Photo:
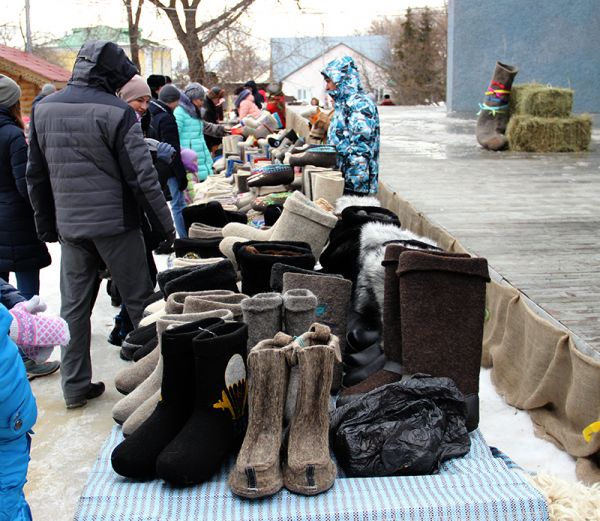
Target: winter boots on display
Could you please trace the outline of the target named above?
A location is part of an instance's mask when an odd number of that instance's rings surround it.
[[[335,147],[330,145],[314,145],[308,144],[296,149],[293,149],[289,160],[290,166],[294,167],[299,166],[299,167],[309,165],[330,168],[334,168],[337,163],[337,152]]]
[[[182,486],[200,483],[211,477],[218,469],[227,453],[241,440],[246,408],[246,382],[245,357],[247,338],[246,324],[210,319],[181,325],[165,331],[162,337],[162,350],[164,366],[160,400],[149,418],[132,434],[114,450],[111,459],[114,470],[120,475],[138,480],[160,478],[173,484]]]
[[[509,103],[511,88],[515,77],[518,72],[517,67],[497,62],[493,76],[489,86],[485,94],[485,101],[480,106],[479,117],[477,123],[476,135],[478,143],[483,147],[489,150],[496,151],[504,150],[508,145],[508,140],[505,133],[510,115],[509,110]]]
[[[284,486],[290,491],[305,495],[315,495],[327,490],[333,485],[336,475],[336,467],[330,456],[328,436],[329,417],[328,410],[329,393],[334,359],[340,355],[337,340],[324,325],[314,324],[309,333],[302,335],[292,342],[289,336],[280,334],[269,340],[261,342],[249,353],[250,388],[249,401],[249,425],[235,466],[230,473],[229,483],[234,493],[243,497],[256,498],[274,494]],[[283,412],[288,378],[288,365],[299,367],[299,386],[292,418],[286,442],[282,445]]]
[[[407,374],[421,373],[452,378],[465,397],[467,406],[467,427],[470,432],[478,427],[479,415],[479,404],[478,393],[485,308],[486,283],[489,279],[487,261],[482,258],[468,258],[457,256],[433,255],[425,252],[407,251],[400,255],[398,270],[399,283],[402,348],[402,363]]]

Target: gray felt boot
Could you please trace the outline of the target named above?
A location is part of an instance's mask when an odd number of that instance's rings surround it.
[[[260,341],[273,338],[282,328],[282,305],[283,301],[280,293],[258,293],[252,297],[242,300],[241,305],[243,317],[243,321],[248,325],[248,350],[250,351]]]
[[[292,338],[280,332],[273,339],[259,342],[248,354],[249,382],[249,422],[245,437],[234,467],[229,476],[229,484],[233,492],[241,497],[256,498],[276,494],[283,486],[283,477],[280,458],[282,439],[283,413],[288,375],[288,368],[285,345],[290,345]]]
[[[315,495],[327,490],[333,485],[336,475],[336,466],[330,457],[328,432],[329,428],[329,415],[328,408],[334,360],[339,357],[339,343],[337,337],[331,335],[328,327],[318,324],[313,324],[311,331],[296,339],[292,344],[292,349],[288,351],[290,364],[299,366],[300,381],[294,414],[290,426],[287,447],[287,459],[283,467],[285,488],[293,492],[305,495]]]

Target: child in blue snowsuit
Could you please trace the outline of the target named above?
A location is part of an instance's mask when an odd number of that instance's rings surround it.
[[[346,194],[362,195],[375,194],[378,190],[378,164],[380,140],[380,128],[378,111],[375,102],[362,90],[358,70],[353,60],[349,55],[336,59],[327,64],[322,73],[327,83],[327,93],[333,98],[335,111],[330,123],[328,134],[328,143],[335,146],[338,154],[338,167],[344,173]]]
[[[13,318],[4,305],[0,303],[0,519],[10,521],[31,521],[31,513],[23,492],[28,467],[31,438],[29,434],[37,418],[37,407],[27,377],[24,365],[15,344],[9,336],[9,328]],[[4,282],[1,289],[3,298],[5,295]]]

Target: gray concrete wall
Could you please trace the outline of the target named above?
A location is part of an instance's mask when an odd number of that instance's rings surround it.
[[[520,68],[514,83],[538,82],[559,87],[569,87],[575,89],[574,112],[600,113],[600,0],[495,0],[488,2],[477,0],[449,0],[447,105],[449,112],[476,112],[491,78],[496,60]]]

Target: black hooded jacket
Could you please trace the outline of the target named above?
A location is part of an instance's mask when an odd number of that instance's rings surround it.
[[[56,241],[59,235],[66,239],[90,239],[115,235],[140,227],[140,207],[144,209],[155,230],[168,240],[174,238],[173,222],[134,111],[122,100],[114,95],[137,71],[122,49],[112,42],[90,41],[83,45],[78,54],[71,78],[66,88],[40,101],[32,112],[29,159],[26,178],[39,238],[46,241]]]

